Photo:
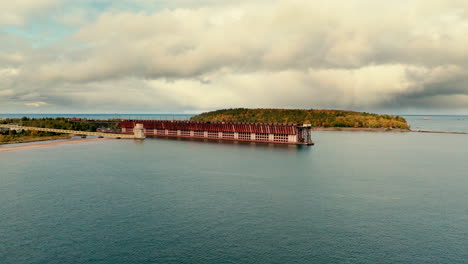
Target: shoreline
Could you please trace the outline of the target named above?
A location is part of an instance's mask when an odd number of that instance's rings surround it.
[[[42,141],[28,142],[26,143],[33,143],[31,144],[16,143],[19,145],[11,146],[6,146],[8,144],[1,145],[0,146],[0,152],[7,151],[19,150],[28,149],[38,148],[52,146],[81,143],[86,142],[97,141],[108,140],[104,138],[89,138],[85,139],[66,139],[62,141],[51,140],[46,142]]]
[[[376,132],[415,132],[415,131],[408,129],[404,129],[396,128],[392,129],[386,128],[365,128],[361,127],[357,128],[353,127],[312,127],[312,131],[357,131]]]
[[[453,134],[464,135],[468,135],[468,132],[462,132],[446,131],[439,131],[423,130],[412,130],[408,132],[423,133],[429,133],[446,134]]]
[[[317,128],[312,128],[312,131],[344,131],[365,132],[386,132],[407,133],[430,133],[445,134],[449,134],[468,135],[468,132],[443,131],[423,130],[400,129],[396,128],[395,129],[381,128],[361,128],[339,127],[330,127],[326,128],[316,127]]]
[[[30,143],[41,142],[45,141],[64,140],[71,139],[71,137],[69,136],[51,136],[47,137],[36,137],[38,138],[31,137],[26,139],[22,139],[19,141],[0,142],[0,146],[5,145],[17,144]]]

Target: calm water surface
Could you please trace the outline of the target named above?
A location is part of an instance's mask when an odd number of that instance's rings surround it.
[[[468,132],[468,116],[464,115],[429,116],[428,116],[413,115],[411,116],[403,116],[408,122],[411,126],[411,129],[416,130],[426,130],[439,131],[462,132]]]
[[[63,263],[362,263],[468,263],[468,141],[466,135],[448,135],[409,133],[317,132],[313,134],[318,145],[312,147],[278,147],[260,145],[153,139],[143,141],[111,140],[5,152],[0,152],[0,264]]]

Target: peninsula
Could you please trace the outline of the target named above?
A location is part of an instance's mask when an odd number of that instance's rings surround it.
[[[235,109],[225,109],[208,112],[197,115],[191,118],[192,121],[217,122],[249,122],[272,123],[286,123],[309,124],[314,128],[333,129],[362,129],[379,131],[389,129],[409,130],[410,126],[403,117],[391,115],[384,115],[362,112],[340,110],[302,109],[255,109],[237,108]]]

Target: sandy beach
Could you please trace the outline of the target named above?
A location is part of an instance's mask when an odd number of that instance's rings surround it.
[[[52,141],[32,143],[23,144],[7,145],[0,145],[0,152],[5,151],[20,150],[38,148],[55,146],[69,144],[83,143],[84,142],[97,141],[108,140],[104,138],[90,138],[88,139],[72,139],[60,141]]]

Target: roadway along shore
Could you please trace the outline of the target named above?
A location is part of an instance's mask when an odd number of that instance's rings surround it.
[[[87,139],[72,139],[60,141],[40,141],[33,143],[13,145],[0,145],[0,152],[5,151],[21,150],[45,147],[55,146],[62,145],[79,143],[97,141],[107,140],[109,139],[101,138],[91,138]]]

